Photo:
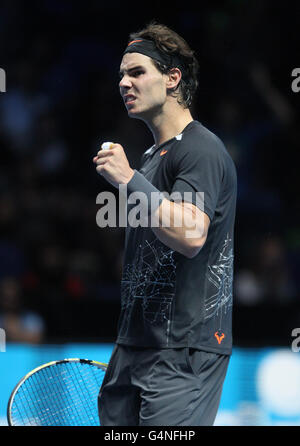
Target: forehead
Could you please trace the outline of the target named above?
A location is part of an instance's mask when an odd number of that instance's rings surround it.
[[[155,66],[154,66],[151,58],[145,55],[138,53],[127,53],[123,56],[120,67],[120,71],[127,71],[129,70],[135,66],[142,66],[146,68],[151,68],[151,67],[155,69]]]

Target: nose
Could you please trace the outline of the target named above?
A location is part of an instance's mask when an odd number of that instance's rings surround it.
[[[119,83],[120,90],[121,89],[131,88],[132,84],[129,77],[130,76],[124,75],[121,79]]]

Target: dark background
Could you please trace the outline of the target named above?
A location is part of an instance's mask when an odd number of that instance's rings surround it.
[[[6,93],[0,93],[0,325],[5,328],[8,341],[42,342],[97,341],[114,340],[120,307],[119,292],[124,230],[117,228],[100,229],[96,224],[96,195],[103,190],[114,191],[95,171],[92,159],[102,141],[116,141],[124,145],[132,168],[138,168],[141,154],[153,143],[151,133],[141,121],[129,119],[118,92],[118,70],[129,33],[141,29],[152,19],[167,25],[182,35],[196,52],[200,65],[200,85],[192,111],[194,116],[222,139],[235,162],[238,174],[238,194],[235,249],[235,280],[233,332],[235,346],[291,345],[291,329],[300,326],[300,282],[299,169],[297,164],[300,136],[299,107],[300,95],[291,91],[292,69],[300,67],[299,36],[300,14],[299,1],[279,2],[247,0],[197,2],[197,7],[191,2],[149,3],[51,0],[29,1],[0,0],[0,67],[6,71]]]

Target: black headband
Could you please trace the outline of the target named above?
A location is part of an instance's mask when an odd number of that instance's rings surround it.
[[[143,54],[171,68],[173,67],[177,67],[181,70],[183,75],[184,70],[184,66],[182,62],[178,56],[174,55],[168,54],[159,49],[153,41],[140,38],[131,41],[126,48],[123,55],[127,53],[132,53],[134,52]]]

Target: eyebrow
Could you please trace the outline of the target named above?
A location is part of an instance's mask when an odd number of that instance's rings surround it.
[[[134,66],[130,68],[127,70],[120,70],[119,73],[120,76],[123,75],[124,72],[129,72],[140,69],[144,69],[144,67],[140,65],[135,65],[137,66]]]

